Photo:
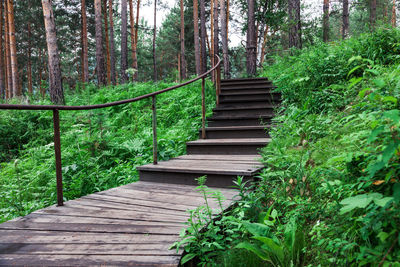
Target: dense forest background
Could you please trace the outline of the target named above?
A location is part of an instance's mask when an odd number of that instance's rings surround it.
[[[42,96],[56,90],[52,80],[53,70],[57,68],[48,59],[48,44],[52,51],[52,59],[56,48],[59,56],[60,74],[55,74],[60,81],[58,91],[82,88],[84,83],[114,84],[132,81],[166,80],[177,81],[205,70],[201,65],[205,65],[209,68],[213,63],[214,54],[219,54],[225,59],[224,72],[225,77],[241,77],[254,74],[262,69],[265,62],[272,63],[274,55],[287,53],[293,47],[302,48],[321,42],[334,42],[349,36],[355,36],[372,30],[376,25],[386,24],[396,26],[396,0],[342,0],[338,1],[262,0],[242,1],[244,0],[210,1],[184,0],[176,2],[174,7],[170,9],[161,1],[58,0],[48,1],[13,1],[7,0],[1,2],[1,24],[0,91],[2,99],[23,95]],[[157,12],[164,12],[165,18],[160,27],[149,26],[152,15],[139,13],[144,6],[154,6],[154,18],[158,17]],[[47,39],[43,6],[52,13],[49,21],[54,20],[54,41]],[[53,102],[63,102],[63,97],[53,98]]]

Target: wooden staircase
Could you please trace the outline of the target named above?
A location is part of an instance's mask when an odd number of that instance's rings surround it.
[[[200,176],[207,175],[207,182],[208,186],[227,187],[232,185],[232,180],[237,176],[242,176],[247,180],[253,178],[263,167],[259,160],[258,150],[267,145],[270,140],[267,134],[267,129],[270,125],[270,120],[274,116],[273,110],[280,100],[280,94],[272,90],[276,87],[266,78],[251,78],[247,79],[221,80],[221,91],[218,105],[213,111],[212,117],[208,118],[208,126],[206,130],[206,139],[187,142],[187,154],[164,162],[160,162],[156,165],[150,164],[138,167],[141,181],[159,182],[191,185],[196,184],[195,178]],[[201,139],[201,129],[199,135]]]

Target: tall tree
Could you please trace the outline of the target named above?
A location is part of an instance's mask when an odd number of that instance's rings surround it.
[[[323,40],[324,42],[328,42],[329,40],[329,0],[324,0],[323,5]]]
[[[48,61],[49,81],[50,89],[49,87],[51,102],[58,104],[64,104],[64,96],[63,91],[62,80],[59,55],[57,43],[56,30],[55,22],[52,7],[52,0],[42,0],[42,3],[44,18],[46,33],[46,37],[48,53]]]
[[[94,0],[95,8],[95,25],[96,53],[96,69],[97,75],[98,85],[106,85],[106,79],[104,61],[103,45],[102,26],[102,9],[101,0]]]
[[[153,33],[153,73],[154,77],[153,78],[154,81],[157,81],[157,68],[156,51],[156,29],[157,7],[157,0],[154,0],[154,15],[153,20],[154,18]]]
[[[302,45],[301,34],[301,30],[300,9],[300,0],[288,0],[288,4],[289,26],[289,47],[296,47],[300,49],[301,49]]]
[[[221,33],[222,47],[223,53],[224,71],[224,75],[225,79],[229,79],[230,77],[229,64],[228,43],[227,22],[227,15],[225,3],[225,0],[220,0],[220,6],[221,26]]]
[[[349,28],[349,0],[343,0],[343,4],[342,19],[342,38],[344,39],[348,36]]]
[[[13,0],[7,0],[8,13],[9,35],[10,53],[10,57],[12,77],[12,81],[13,95],[16,96],[20,96],[22,95],[22,91],[20,89],[19,84],[18,69],[17,54],[16,41],[15,34],[14,13],[14,5]]]
[[[185,40],[184,21],[184,9],[183,0],[180,0],[180,35],[181,53],[181,79],[186,79],[186,69],[185,50]]]
[[[116,85],[116,69],[115,50],[114,31],[113,12],[113,1],[111,0],[109,0],[109,18],[110,24],[109,28],[110,34],[109,33],[110,45],[110,56],[111,76],[111,81],[113,85]]]
[[[246,55],[246,66],[247,74],[250,76],[254,76],[256,73],[256,48],[257,50],[256,43],[257,42],[256,37],[255,14],[255,0],[249,0],[247,1],[248,5],[248,13],[247,24],[248,22],[247,30],[247,34]]]
[[[109,85],[111,81],[111,63],[110,46],[109,39],[108,24],[107,0],[104,0],[103,3],[103,8],[104,16],[103,14],[104,20],[104,31],[105,35],[106,51],[106,56],[107,60],[106,64],[107,78],[107,84]]]
[[[199,23],[198,12],[198,2],[197,0],[193,0],[193,11],[194,31],[194,39],[195,57],[196,73],[198,76],[201,72],[201,62],[200,53],[199,34],[199,28],[198,21]]]
[[[391,25],[395,28],[396,26],[396,0],[393,0],[392,7]]]
[[[127,82],[127,74],[126,72],[128,63],[127,62],[128,51],[127,44],[127,0],[121,0],[121,63],[120,72],[121,70],[120,82],[123,83]]]
[[[6,97],[8,98],[12,98],[13,96],[12,73],[11,68],[10,51],[9,30],[9,25],[8,20],[9,22],[8,15],[8,1],[4,1],[4,7],[5,13],[4,18],[5,38],[5,60],[6,68],[5,66],[6,88]]]
[[[5,80],[4,69],[5,67],[3,53],[3,15],[3,1],[0,1],[0,97],[4,99],[6,96]]]
[[[209,48],[210,54],[211,67],[214,67],[215,63],[215,59],[214,42],[214,1],[218,1],[216,0],[211,0],[210,7],[210,12],[211,18],[210,16],[211,27],[210,31],[211,47],[211,51]],[[212,80],[215,81],[215,76],[213,71],[212,74]]]
[[[213,19],[214,21],[213,26],[214,26],[213,30],[213,34],[214,40],[213,39],[214,49],[214,55],[219,55],[219,33],[218,14],[218,7],[219,5],[218,0],[214,0],[213,11]],[[213,63],[216,64],[216,61]],[[216,60],[215,58],[214,60]]]
[[[140,10],[140,0],[137,0],[136,20],[135,27],[134,45],[132,53],[133,59],[133,67],[136,71],[134,75],[134,80],[137,80],[138,78],[138,71],[137,52],[138,34],[139,12]]]
[[[373,30],[375,28],[376,20],[376,14],[377,4],[377,0],[370,0],[370,30]]]
[[[206,44],[206,27],[205,8],[205,0],[200,0],[200,20],[201,40],[201,69],[202,73],[206,72],[207,67],[207,63]]]
[[[81,8],[82,32],[82,79],[83,77],[82,82],[87,83],[89,82],[89,78],[88,49],[88,42],[87,23],[86,4],[86,0],[81,0]]]
[[[27,23],[28,45],[27,52],[27,70],[28,88],[28,92],[31,96],[33,93],[32,74],[32,47],[31,40],[32,36],[31,31],[31,24],[29,20]]]
[[[132,64],[132,68],[134,68],[134,62],[135,58],[133,50],[134,50],[134,45],[135,41],[134,36],[135,38],[135,30],[134,32],[135,26],[134,16],[133,7],[133,0],[129,0],[129,4],[130,22],[130,32],[131,50]]]

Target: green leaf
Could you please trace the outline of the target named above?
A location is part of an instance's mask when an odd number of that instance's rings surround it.
[[[378,199],[374,199],[374,203],[379,206],[381,207],[385,207],[387,203],[391,202],[394,198],[392,197],[384,197],[386,198]]]
[[[376,79],[373,80],[373,81],[376,86],[380,88],[382,88],[386,86],[386,82],[382,79],[378,78]]]
[[[255,236],[251,238],[261,241],[266,247],[268,247],[269,252],[274,254],[279,260],[282,263],[284,260],[284,251],[282,247],[274,242],[271,238],[259,236]]]
[[[262,249],[255,245],[248,242],[241,242],[243,243],[239,243],[235,248],[240,248],[245,249],[257,255],[262,260],[271,262],[271,259],[267,252],[262,250]]]
[[[366,207],[372,202],[373,198],[368,194],[361,194],[363,195],[358,195],[354,197],[350,197],[345,199],[339,203],[345,207],[341,207],[340,214],[343,214],[351,211],[356,208],[364,208]]]
[[[378,70],[374,69],[365,69],[365,72],[369,72],[375,75],[379,75],[380,74]]]
[[[369,88],[365,88],[359,92],[358,96],[361,98],[364,98],[365,94],[372,89],[368,87]]]
[[[257,236],[268,236],[270,233],[270,227],[264,224],[244,222],[245,223],[243,223],[245,227],[252,235]]]
[[[376,236],[382,241],[380,242],[384,242],[387,238],[389,235],[389,234],[385,232],[381,232]]]
[[[361,77],[357,78],[354,78],[350,79],[350,83],[348,87],[350,89],[362,81],[364,79]]]
[[[347,77],[351,77],[349,76],[357,70],[363,67],[364,66],[360,65],[358,66],[357,66],[350,70],[347,76]]]
[[[385,96],[384,98],[383,96],[383,101],[386,102],[391,102],[396,105],[398,101],[395,97],[391,96]]]
[[[398,122],[400,119],[400,110],[396,109],[392,109],[394,110],[390,110],[383,113],[383,118],[387,118],[393,120],[391,121]]]
[[[348,61],[348,64],[350,64],[355,61],[357,60],[358,61],[362,60],[362,57],[360,56],[355,56],[351,57]]]
[[[188,253],[190,254],[186,254],[181,260],[180,264],[182,265],[191,260],[195,257],[196,257],[196,254],[192,253]]]
[[[375,140],[379,134],[383,132],[385,128],[384,126],[380,126],[378,127],[373,130],[368,138],[367,142],[371,143],[371,142],[375,141]]]
[[[393,197],[396,202],[396,203],[400,203],[400,183],[395,183],[393,187]]]

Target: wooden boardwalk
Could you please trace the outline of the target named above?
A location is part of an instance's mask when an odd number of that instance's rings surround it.
[[[195,191],[195,186],[164,184],[140,181],[135,183],[104,191],[66,202],[64,207],[52,206],[32,213],[24,217],[18,218],[0,225],[0,266],[14,266],[18,265],[29,266],[78,266],[88,266],[92,265],[113,266],[117,265],[128,266],[177,266],[182,255],[168,249],[178,238],[180,232],[188,218],[187,210],[192,209],[204,204],[201,194]],[[224,204],[226,208],[235,194],[235,190],[225,189],[220,189],[227,199]],[[216,203],[211,203],[213,208],[217,208]]]

